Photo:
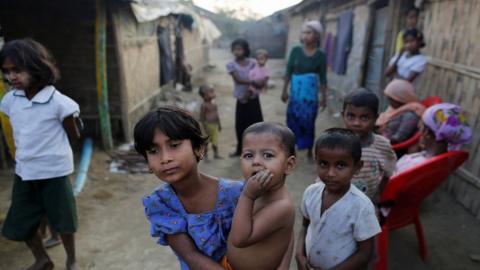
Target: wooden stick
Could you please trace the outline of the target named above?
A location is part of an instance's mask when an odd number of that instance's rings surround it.
[[[96,0],[96,12],[95,35],[96,61],[96,74],[97,86],[98,102],[103,146],[106,150],[113,148],[113,142],[111,130],[108,98],[106,58],[106,11],[105,0]]]

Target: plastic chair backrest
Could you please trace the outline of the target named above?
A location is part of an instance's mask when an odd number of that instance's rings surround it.
[[[405,141],[395,144],[392,145],[393,150],[396,151],[408,148],[411,146],[415,145],[420,139],[421,138],[421,134],[420,132],[416,132],[413,136]]]
[[[469,155],[466,151],[452,151],[435,157],[428,160],[401,173],[392,177],[385,188],[381,196],[381,202],[393,202],[393,206],[387,218],[387,223],[389,227],[401,227],[410,223],[418,213],[418,209],[423,200],[428,196],[454,171],[466,161]]]
[[[422,104],[427,108],[432,106],[438,104],[442,103],[444,101],[438,96],[429,96],[421,101]]]

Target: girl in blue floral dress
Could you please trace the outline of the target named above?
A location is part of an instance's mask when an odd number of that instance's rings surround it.
[[[204,156],[207,139],[202,133],[199,124],[189,113],[174,107],[163,107],[149,113],[136,124],[134,131],[135,149],[146,158],[150,171],[165,183],[148,195],[143,198],[145,213],[151,225],[150,230],[152,237],[157,237],[159,245],[169,245],[179,258],[182,270],[190,269],[192,265],[206,269],[216,269],[220,267],[218,263],[226,253],[228,234],[230,230],[235,207],[243,186],[243,182],[215,178],[198,171],[198,163]]]

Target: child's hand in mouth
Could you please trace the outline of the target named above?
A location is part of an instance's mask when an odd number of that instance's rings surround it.
[[[262,170],[252,173],[252,175],[247,181],[244,188],[243,193],[244,195],[252,200],[254,200],[261,196],[266,190],[266,188],[270,182],[273,176],[273,175],[270,171],[265,169],[266,170]]]

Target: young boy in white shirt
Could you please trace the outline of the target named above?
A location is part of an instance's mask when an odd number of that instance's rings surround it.
[[[375,213],[375,209],[371,201],[366,195],[350,183],[354,174],[358,172],[362,166],[361,156],[362,152],[360,140],[354,133],[346,129],[334,128],[326,130],[317,140],[315,147],[315,159],[317,166],[318,175],[321,181],[311,185],[305,191],[302,202],[301,209],[303,216],[303,227],[299,235],[296,256],[298,268],[302,270],[311,269],[364,269],[368,264],[372,255],[374,244],[374,238],[381,230]]]

